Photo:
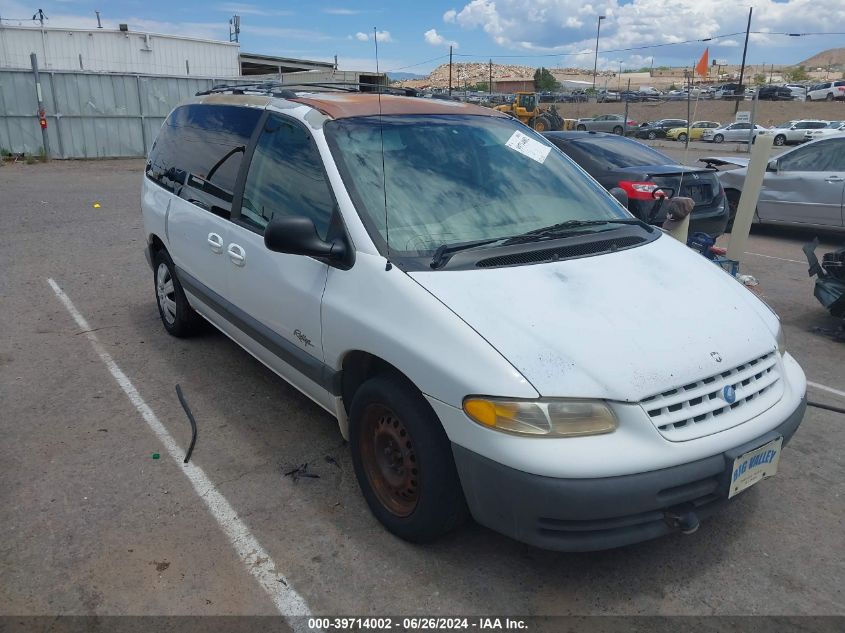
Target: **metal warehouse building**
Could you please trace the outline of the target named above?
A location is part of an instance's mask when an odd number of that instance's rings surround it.
[[[94,29],[88,30],[28,27],[0,27],[0,68],[30,69],[30,53],[36,53],[42,70],[111,72],[177,76],[232,77],[240,75],[240,49],[237,43],[120,30]]]
[[[147,155],[160,126],[171,109],[180,102],[219,83],[245,81],[245,74],[267,73],[262,76],[250,76],[249,80],[280,79],[286,82],[342,81],[374,84],[384,83],[384,76],[346,71],[336,71],[332,63],[241,53],[238,43],[147,33],[127,30],[42,28],[36,27],[0,26],[0,150],[18,154],[39,154],[44,143],[39,125],[37,95],[40,91],[44,107],[50,157],[59,158],[143,157]],[[40,74],[40,87],[37,91],[30,53],[36,53]]]

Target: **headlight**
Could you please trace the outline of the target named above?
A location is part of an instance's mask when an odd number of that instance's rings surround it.
[[[472,419],[483,426],[504,432],[523,436],[544,437],[572,437],[601,434],[613,432],[617,427],[617,420],[612,410],[603,401],[553,400],[523,401],[470,396],[463,401],[463,410]]]
[[[782,325],[779,321],[777,330],[776,339],[779,353],[782,357],[784,355],[786,350],[786,345],[785,336]]]

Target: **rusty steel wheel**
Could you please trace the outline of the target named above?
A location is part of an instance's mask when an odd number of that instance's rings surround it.
[[[391,532],[409,541],[426,542],[441,536],[461,523],[467,516],[466,504],[452,455],[451,445],[437,416],[417,388],[402,376],[385,374],[375,376],[366,381],[354,392],[349,411],[349,442],[355,474],[364,496],[375,517]]]
[[[399,517],[408,517],[416,509],[419,497],[419,471],[412,437],[399,417],[384,405],[372,404],[365,409],[360,432],[362,460],[367,477],[379,501],[393,514]]]

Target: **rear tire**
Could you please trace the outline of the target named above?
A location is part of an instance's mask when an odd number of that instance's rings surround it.
[[[830,94],[830,93],[826,95],[825,100],[828,101],[833,101],[834,99],[834,98],[833,94]]]
[[[612,131],[614,134],[618,135],[622,135],[624,130],[623,129],[621,126],[615,126]]]
[[[447,533],[462,523],[469,515],[451,450],[451,445],[439,420],[428,403],[417,390],[402,377],[391,374],[382,374],[368,380],[354,393],[349,414],[349,440],[355,474],[364,496],[373,514],[393,534],[411,542],[429,542]]]
[[[175,266],[166,250],[159,250],[154,257],[154,285],[160,318],[167,332],[173,336],[181,338],[192,336],[198,331],[200,324],[200,317],[190,306],[175,271]]]
[[[656,132],[650,131],[647,136],[649,140],[653,140],[657,138]]]
[[[586,131],[586,126],[582,124],[579,124],[576,126],[576,130],[579,131]]]
[[[724,137],[722,134],[718,134],[713,137],[713,141],[720,144],[724,141]]]

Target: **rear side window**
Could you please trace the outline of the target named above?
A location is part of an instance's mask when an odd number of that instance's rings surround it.
[[[579,139],[571,141],[569,145],[574,145],[584,154],[590,157],[601,169],[610,169],[649,165],[665,165],[674,163],[673,159],[640,143],[617,137],[602,137],[590,139]]]
[[[230,214],[235,184],[245,151],[262,111],[254,108],[220,105],[193,104],[176,108],[166,120],[152,148],[146,169],[147,176],[159,185],[190,202],[224,217]]]
[[[276,115],[271,115],[268,119],[254,150],[244,188],[240,220],[262,232],[274,215],[293,216],[305,216],[312,219],[320,237],[325,240],[334,207],[334,200],[324,172],[321,158],[311,136],[305,128]]]

